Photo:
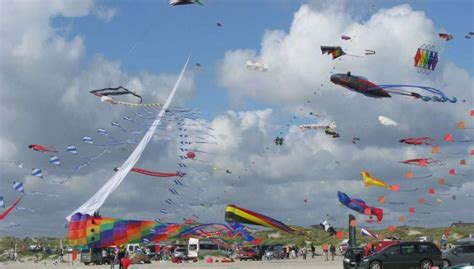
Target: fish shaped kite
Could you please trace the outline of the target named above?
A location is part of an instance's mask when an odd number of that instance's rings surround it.
[[[419,138],[408,138],[400,139],[399,142],[412,145],[428,145],[433,146],[434,139],[427,137],[421,137]]]
[[[35,151],[44,152],[59,152],[53,147],[49,147],[37,144],[31,144],[27,147]]]
[[[383,217],[383,209],[375,207],[368,206],[363,200],[359,199],[352,199],[346,194],[340,191],[338,191],[337,195],[340,202],[348,208],[365,215],[373,216],[377,216],[376,217],[379,222],[382,221]]]
[[[438,89],[426,86],[412,85],[394,84],[378,85],[370,81],[366,77],[352,75],[350,71],[345,74],[335,74],[331,75],[330,80],[333,83],[355,92],[362,94],[368,97],[377,98],[392,98],[391,94],[395,94],[403,96],[413,97],[415,99],[419,99],[426,102],[430,101],[437,102],[444,102],[457,103],[457,97],[449,97],[442,91]],[[409,89],[415,89],[422,90],[428,94],[435,94],[435,96],[429,96],[407,90]]]
[[[432,159],[433,158],[418,158],[414,159],[411,159],[400,161],[400,163],[415,165],[422,166],[426,166],[430,164],[436,164],[440,165],[442,164],[441,161]]]
[[[118,104],[132,106],[141,106],[145,107],[152,106],[161,106],[161,104],[160,103],[156,103],[142,104],[143,100],[141,96],[130,90],[121,86],[114,88],[106,88],[94,90],[90,91],[90,93],[100,98],[101,102],[105,102],[113,105]],[[132,103],[120,101],[112,97],[113,96],[121,96],[124,95],[131,95],[139,99],[139,103]]]
[[[365,187],[374,186],[384,188],[395,192],[400,190],[400,186],[398,185],[390,185],[379,179],[372,177],[369,173],[369,172],[364,171],[362,172],[361,173],[361,177],[362,176]]]

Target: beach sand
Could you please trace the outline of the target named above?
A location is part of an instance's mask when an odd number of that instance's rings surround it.
[[[331,269],[342,268],[342,257],[338,256],[334,261],[325,262],[323,257],[318,256],[313,259],[304,260],[301,258],[286,260],[262,261],[238,261],[231,263],[215,263],[209,264],[204,262],[175,264],[169,262],[165,263],[154,262],[151,264],[134,264],[129,266],[129,269],[170,268],[184,268],[203,269],[210,268],[243,269],[292,269],[296,268],[307,269]],[[56,269],[74,268],[81,269],[109,269],[111,265],[91,265],[87,266],[77,262],[73,264],[63,263],[54,265],[52,261],[34,263],[29,261],[27,262],[18,262],[0,263],[0,268],[11,269],[43,269],[47,268]],[[118,265],[114,267],[118,269]]]

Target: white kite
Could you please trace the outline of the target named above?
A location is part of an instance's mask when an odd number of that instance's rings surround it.
[[[383,116],[379,116],[378,119],[380,123],[386,126],[398,126],[398,123],[395,121],[387,117]]]
[[[301,130],[299,131],[316,130],[324,130],[326,135],[330,135],[334,138],[340,137],[340,135],[336,132],[336,128],[337,126],[335,122],[331,122],[328,124],[312,124],[300,125],[297,127]]]
[[[269,70],[269,68],[267,64],[263,64],[258,62],[248,61],[246,63],[246,67],[249,69],[253,69],[253,70],[265,72]]]
[[[94,195],[81,206],[75,210],[68,216],[65,218],[69,221],[74,214],[79,213],[93,215],[103,204],[109,195],[118,187],[129,172],[135,165],[138,161],[147,145],[153,136],[157,127],[168,108],[173,98],[182,78],[190,58],[189,56],[173,88],[164,105],[159,112],[142,139],[132,153],[121,166],[121,169],[116,172]]]

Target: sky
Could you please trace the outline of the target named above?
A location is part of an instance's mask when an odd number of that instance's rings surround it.
[[[473,143],[448,143],[441,140],[446,133],[452,133],[456,140],[469,140],[473,135],[472,129],[456,130],[456,123],[463,120],[471,128],[474,47],[471,40],[463,37],[473,30],[474,4],[470,1],[291,1],[283,0],[203,1],[204,5],[170,6],[167,1],[52,1],[3,1],[0,5],[0,123],[0,194],[9,206],[19,194],[11,188],[13,181],[23,181],[26,191],[44,193],[26,195],[20,205],[28,210],[14,210],[0,225],[3,234],[23,236],[65,235],[65,217],[89,198],[108,180],[133,149],[133,144],[108,152],[78,172],[70,170],[81,161],[64,153],[65,145],[75,144],[87,156],[100,153],[102,149],[81,143],[81,137],[88,135],[103,143],[109,138],[97,136],[96,128],[106,128],[112,137],[131,138],[120,130],[110,126],[110,121],[118,121],[128,130],[146,126],[123,121],[122,117],[142,110],[132,107],[104,104],[87,91],[122,85],[141,94],[146,102],[163,102],[168,95],[186,58],[191,55],[190,64],[172,105],[197,110],[201,123],[212,129],[208,144],[196,144],[191,148],[199,154],[196,161],[187,160],[187,176],[181,179],[187,186],[176,186],[171,179],[157,179],[131,173],[100,209],[103,216],[144,220],[160,218],[164,221],[177,222],[194,214],[203,222],[224,221],[224,207],[230,203],[262,213],[291,224],[306,226],[321,222],[329,212],[335,218],[334,225],[344,226],[350,211],[339,204],[336,194],[338,190],[382,208],[386,213],[384,222],[370,228],[384,228],[390,224],[399,225],[398,218],[406,215],[408,225],[445,226],[457,221],[474,222],[474,213],[464,205],[474,203],[473,158],[468,155]],[[459,100],[456,104],[425,102],[401,96],[384,99],[373,99],[351,92],[329,82],[330,74],[349,72],[366,77],[377,84],[410,84],[434,87]],[[165,173],[179,169],[180,133],[175,124],[170,124],[165,131],[158,131],[137,165]],[[413,65],[414,52],[423,44],[435,45],[440,59],[436,70],[427,75],[419,73]],[[417,191],[393,193],[383,189],[363,187],[360,171],[365,171],[392,184],[400,184],[402,189]],[[432,155],[430,146],[407,146],[397,141],[402,138],[432,136],[442,148],[442,155]],[[300,132],[297,124],[326,123],[336,122],[340,138],[334,139],[318,131]],[[50,155],[31,151],[28,144],[52,145],[61,151],[62,167],[55,167],[48,163]],[[341,45],[347,53],[363,56],[359,58],[346,56],[333,60],[319,51],[322,45]],[[398,162],[410,158],[432,158],[441,160],[443,165],[428,167],[409,166]],[[45,178],[68,178],[66,183],[57,185],[29,176],[31,168],[42,168]],[[244,68],[247,60],[268,64],[270,71],[262,72]],[[400,124],[396,127],[381,125],[377,116],[387,116]],[[404,175],[409,169],[419,176],[432,175],[425,179],[405,180]],[[404,205],[377,204],[377,198],[382,195],[392,202],[405,201]],[[418,205],[421,196],[435,204],[436,199],[444,200],[440,206]],[[407,208],[412,206],[431,213],[409,216]],[[440,32],[450,32],[455,38],[447,42],[437,37]],[[276,136],[285,137],[284,146],[277,146],[272,142]],[[455,167],[460,175],[450,176],[447,171]],[[427,195],[430,187],[435,187],[439,195]],[[172,196],[168,188],[178,188],[179,196]],[[365,49],[376,50],[376,55],[365,56]],[[439,178],[446,178],[447,186],[438,185]],[[459,160],[465,158],[470,165],[459,166]],[[351,41],[340,40],[341,35],[351,35]],[[167,198],[175,200],[177,205],[165,204]],[[23,162],[23,169],[8,162]],[[202,129],[189,134],[194,140]],[[158,212],[165,208],[170,212],[165,216]],[[357,144],[352,143],[354,137],[361,138]],[[310,116],[309,112],[318,113],[321,117]],[[212,204],[202,208],[201,203]]]

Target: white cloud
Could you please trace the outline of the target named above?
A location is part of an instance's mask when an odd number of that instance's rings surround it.
[[[21,234],[45,235],[52,234],[63,234],[64,217],[96,191],[99,185],[110,176],[114,167],[126,158],[127,151],[120,149],[104,156],[79,172],[73,174],[70,170],[84,161],[73,156],[61,155],[63,165],[61,169],[55,169],[47,165],[48,154],[42,154],[26,148],[30,144],[53,145],[62,152],[67,144],[76,144],[84,157],[99,153],[99,149],[83,146],[79,139],[84,135],[94,135],[97,127],[107,128],[109,132],[120,131],[111,129],[110,120],[121,120],[120,116],[133,115],[133,110],[123,106],[112,106],[101,103],[89,93],[90,90],[104,87],[124,85],[140,93],[144,98],[144,102],[162,102],[171,90],[183,63],[176,63],[176,69],[167,74],[158,74],[146,73],[131,74],[122,69],[121,62],[96,55],[90,62],[86,62],[86,50],[83,36],[75,36],[67,39],[49,23],[54,16],[75,17],[83,17],[97,11],[91,1],[61,1],[31,2],[20,1],[2,3],[0,18],[0,38],[2,42],[0,49],[0,107],[1,115],[0,146],[2,150],[0,161],[20,161],[25,164],[22,169],[16,166],[2,164],[2,178],[8,179],[0,182],[0,189],[10,190],[12,181],[24,180],[30,190],[60,195],[60,201],[39,196],[29,196],[22,201],[22,206],[41,210],[39,214],[28,214],[24,212],[14,212],[11,217],[23,225]],[[187,72],[172,105],[179,106],[191,95],[194,85],[193,73]],[[46,178],[62,178],[70,176],[70,181],[62,186],[47,184],[37,178],[27,177],[33,167],[41,167]],[[1,191],[8,204],[15,198],[15,193]],[[157,151],[167,150],[167,145],[158,141]],[[117,210],[118,202],[113,201],[106,206]],[[138,129],[144,126],[129,126],[124,124],[127,129]],[[129,194],[131,198],[140,198],[139,189],[136,195]],[[95,137],[99,142],[103,138]],[[127,197],[126,204],[131,201]],[[36,224],[29,227],[28,223]]]
[[[93,11],[93,12],[97,17],[106,22],[110,22],[117,14],[118,10],[115,8],[106,7],[102,6],[96,6]]]
[[[423,168],[398,164],[399,160],[430,155],[430,147],[411,147],[397,143],[401,137],[436,136],[455,131],[455,122],[467,115],[468,107],[464,103],[452,104],[425,103],[397,96],[389,100],[374,100],[329,84],[329,77],[332,71],[365,75],[375,82],[431,85],[444,89],[450,94],[468,99],[473,80],[466,71],[444,60],[440,62],[438,69],[429,76],[419,75],[412,66],[412,57],[417,47],[423,43],[436,43],[436,28],[423,12],[414,11],[407,5],[381,10],[365,23],[361,24],[352,19],[341,0],[337,6],[323,5],[319,8],[304,5],[296,12],[290,30],[269,30],[263,34],[260,51],[243,49],[227,52],[220,63],[217,81],[235,99],[248,98],[266,103],[279,104],[279,108],[244,111],[227,110],[209,120],[214,144],[202,144],[189,147],[210,153],[197,153],[199,159],[207,163],[189,162],[189,176],[181,180],[191,187],[179,187],[180,197],[171,196],[168,190],[173,182],[131,174],[105,204],[102,213],[106,216],[140,219],[155,219],[158,215],[158,210],[165,207],[171,211],[169,221],[178,221],[192,213],[198,214],[202,222],[222,220],[225,204],[232,203],[296,224],[307,225],[319,222],[326,213],[332,213],[345,227],[348,210],[338,205],[336,193],[339,189],[376,206],[377,195],[385,195],[390,199],[415,203],[428,187],[435,185],[439,177],[446,175],[446,168],[459,162],[456,155],[439,155],[448,164],[439,167]],[[65,39],[49,23],[52,16],[86,16],[97,11],[90,2],[50,1],[40,7],[17,2],[2,6],[1,22],[0,103],[2,127],[0,137],[1,158],[17,158],[25,162],[25,168],[45,165],[45,156],[25,148],[30,143],[64,146],[70,143],[80,143],[80,136],[94,134],[96,127],[106,127],[116,136],[122,131],[110,129],[110,122],[135,111],[125,107],[104,105],[88,93],[91,89],[122,85],[141,93],[148,100],[162,100],[169,92],[176,78],[173,74],[128,73],[117,60],[96,54],[89,63],[84,61],[87,50],[82,36]],[[73,176],[66,185],[52,187],[30,176],[26,180],[29,188],[45,192],[51,191],[61,195],[60,201],[27,196],[24,206],[41,209],[41,214],[13,213],[11,218],[23,225],[21,231],[35,235],[57,233],[63,235],[64,217],[94,193],[113,173],[113,169],[128,156],[130,147],[114,151]],[[159,171],[176,171],[180,144],[175,125],[170,131],[161,131],[144,153],[140,166]],[[455,178],[465,187],[462,191],[439,186],[459,195],[456,201],[446,201],[443,207],[429,209],[436,213],[428,217],[433,226],[453,222],[448,212],[453,211],[464,220],[472,221],[472,215],[464,205],[473,201],[461,191],[473,192],[468,178]],[[321,132],[299,132],[293,122],[288,129],[284,118],[294,115],[302,122],[336,121],[341,138],[334,139]],[[420,193],[387,193],[385,189],[363,187],[359,174],[363,169],[392,184],[401,184],[403,189],[419,187]],[[320,52],[319,46],[343,44],[348,53],[358,54],[367,49],[376,49],[377,55],[360,59],[346,56],[334,61]],[[183,104],[194,89],[194,74],[188,72],[173,106]],[[198,203],[191,198],[199,195],[204,203],[214,203],[214,207],[170,207],[163,202],[167,197],[180,203]],[[248,59],[270,64],[270,70],[264,73],[246,69],[244,64]],[[400,122],[400,128],[385,128],[377,122],[377,115],[387,115]],[[431,179],[406,181],[402,175],[410,168],[418,175],[435,174]],[[406,207],[383,207],[391,212],[386,223],[394,223],[400,214],[406,214]],[[30,172],[11,167],[2,171],[8,179],[17,179]],[[50,177],[62,177],[68,173],[46,167],[43,172]],[[97,148],[81,145],[80,150],[86,154],[97,153]],[[273,140],[277,135],[286,138],[283,146],[274,145]],[[353,42],[342,43],[340,34],[353,35]],[[460,150],[458,145],[443,145],[443,151]],[[1,181],[2,189],[11,189],[10,181]],[[308,117],[308,111],[320,113],[322,118]],[[141,126],[129,124],[125,128],[133,130]],[[362,138],[357,144],[352,144],[352,137]],[[7,200],[13,199],[14,195],[7,193]],[[436,44],[442,55],[443,46]],[[173,137],[160,138],[164,133]],[[182,64],[177,62],[176,72]]]

